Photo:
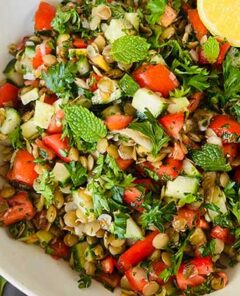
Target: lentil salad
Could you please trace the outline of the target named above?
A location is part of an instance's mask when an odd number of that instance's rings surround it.
[[[11,45],[9,49],[14,58],[9,62],[4,71],[6,79],[0,88],[0,122],[1,160],[0,223],[8,228],[9,234],[15,239],[40,246],[55,259],[64,258],[80,276],[79,288],[89,287],[92,277],[112,290],[120,285],[123,295],[204,295],[225,287],[229,279],[224,270],[228,265],[232,266],[239,261],[240,239],[240,201],[239,197],[240,171],[239,139],[240,133],[240,88],[237,82],[240,78],[239,49],[230,46],[229,42],[211,36],[199,17],[195,1],[126,1],[65,1],[56,7],[45,2],[41,2],[35,15],[35,34],[24,37],[20,43]]]

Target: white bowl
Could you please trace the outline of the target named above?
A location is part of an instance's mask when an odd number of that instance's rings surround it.
[[[70,267],[64,261],[57,261],[46,255],[39,247],[27,245],[9,238],[5,229],[1,228],[0,231],[0,274],[4,276],[10,282],[29,296],[64,296],[68,295],[75,296],[101,296],[114,295],[97,283],[95,281],[89,289],[81,290],[77,286],[78,274],[72,271]],[[9,44],[20,40],[24,36],[33,32],[33,18],[34,12],[39,3],[39,0],[0,0],[0,70],[2,70],[10,58],[8,54],[7,48]],[[236,296],[240,295],[240,265],[229,271],[230,283],[226,288],[218,292],[214,293],[214,296],[224,296],[229,295]],[[119,291],[115,291],[116,295],[119,295]],[[53,2],[60,2],[58,1],[50,1]]]

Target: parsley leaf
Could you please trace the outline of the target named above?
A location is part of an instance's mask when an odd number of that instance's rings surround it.
[[[111,53],[115,61],[125,64],[131,64],[131,63],[144,60],[147,56],[148,54],[148,50],[150,46],[145,39],[139,36],[131,36],[127,35],[122,37],[121,37],[113,42],[112,47]]]
[[[80,31],[81,23],[80,17],[78,13],[75,8],[70,8],[66,6],[61,6],[60,4],[57,8],[56,14],[51,24],[54,30],[61,34],[73,32],[78,32]]]
[[[90,287],[91,283],[91,276],[87,275],[85,271],[86,270],[81,269],[80,271],[78,283],[78,287],[81,289]]]
[[[164,13],[167,2],[166,0],[150,0],[149,2],[148,0],[147,9],[148,9],[150,13],[146,18],[149,23],[149,24],[154,25],[154,24],[159,22],[160,18]]]
[[[219,55],[220,49],[219,42],[213,37],[209,37],[207,41],[203,44],[203,49],[204,57],[211,63],[217,62],[216,61]]]
[[[186,204],[190,204],[196,202],[198,200],[198,196],[190,193],[188,194],[179,200],[178,206],[179,205],[181,207],[185,205]]]
[[[132,97],[136,92],[139,88],[139,86],[133,79],[130,75],[126,74],[121,78],[120,82],[119,80],[119,85],[122,91],[128,96]]]
[[[240,122],[240,103],[238,102],[234,103],[234,104],[231,109],[231,113],[232,113],[235,118],[236,116],[237,121]]]
[[[76,162],[71,162],[70,164],[66,164],[66,166],[70,174],[70,176],[74,186],[77,187],[85,183],[87,179],[87,169],[82,166],[79,162],[75,163]]]
[[[129,220],[129,215],[125,213],[122,213],[118,211],[113,213],[114,220],[113,218],[113,223],[111,227],[110,232],[114,234],[117,237],[121,239],[125,238],[127,223],[128,218]]]
[[[23,147],[23,143],[24,139],[23,140],[22,132],[20,127],[17,127],[14,131],[9,134],[9,138],[14,149],[21,149]]]
[[[46,208],[50,208],[49,207],[54,201],[54,193],[56,184],[55,183],[55,179],[53,173],[46,171],[44,171],[43,174],[39,175],[35,182],[34,187],[35,191],[39,194],[40,194],[44,197],[45,203]]]
[[[153,116],[150,111],[146,111],[145,114],[147,116],[148,120],[141,122],[135,122],[130,124],[129,127],[130,128],[134,130],[136,130],[140,132],[146,136],[151,140],[153,146],[152,151],[153,156],[156,156],[163,146],[163,145],[167,143],[170,139],[165,133],[164,131]]]
[[[68,63],[61,62],[48,68],[47,72],[42,71],[42,76],[45,81],[46,85],[51,91],[55,93],[61,98],[65,98],[67,99],[74,96],[73,88],[73,84],[75,79],[75,73],[77,72],[76,65],[75,65],[70,62],[66,62]]]
[[[3,296],[4,288],[7,282],[1,275],[0,277],[0,296]]]
[[[231,168],[230,164],[226,163],[226,159],[222,150],[218,145],[210,144],[205,144],[201,149],[192,151],[192,158],[195,164],[201,167],[206,171],[229,171],[232,169]]]
[[[72,132],[74,137],[76,140],[81,139],[86,142],[91,143],[95,143],[100,139],[106,136],[107,132],[107,131],[106,127],[101,119],[97,117],[90,111],[86,108],[79,105],[73,105],[71,106],[67,106],[65,109],[65,119],[66,123],[69,127]]]

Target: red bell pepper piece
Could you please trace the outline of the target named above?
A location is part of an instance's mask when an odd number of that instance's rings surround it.
[[[88,44],[84,39],[80,38],[77,38],[73,40],[73,45],[74,47],[82,49],[87,48]]]
[[[186,12],[188,13],[188,17],[189,21],[191,24],[198,40],[201,41],[202,37],[208,34],[208,30],[207,29],[201,20],[198,13],[197,9],[190,9]]]
[[[70,148],[67,138],[62,139],[62,134],[55,134],[51,135],[48,135],[43,138],[43,142],[46,146],[54,151],[62,160],[66,162],[70,162],[71,160],[68,156],[68,155]]]
[[[18,95],[18,91],[19,89],[17,87],[10,83],[4,83],[0,88],[0,107],[9,106],[15,106],[17,102]]]
[[[153,240],[155,237],[159,232],[158,231],[154,231],[145,237],[144,239],[137,242],[133,245],[120,256],[118,262],[118,267],[122,270],[127,270],[133,266],[137,265],[137,264],[145,259],[151,255],[155,249],[152,244]]]
[[[34,158],[28,151],[24,150],[18,150],[17,152],[14,160],[12,169],[9,171],[7,176],[9,180],[18,182],[23,183],[30,186],[33,186],[33,184],[38,175],[35,171],[35,167]]]
[[[155,65],[145,64],[135,70],[132,75],[134,79],[141,87],[145,87],[151,90],[156,92],[160,92],[164,97],[168,97],[170,92],[174,90],[174,89],[178,87],[179,83],[176,77],[165,65],[159,64]]]
[[[233,235],[230,232],[228,228],[223,228],[217,225],[212,229],[210,234],[212,238],[216,238],[221,240],[225,243],[227,244],[231,244],[233,243],[235,239]]]
[[[102,270],[104,273],[111,274],[113,273],[116,263],[116,260],[111,256],[109,256],[107,257],[101,261]]]
[[[125,128],[132,122],[133,118],[133,116],[117,114],[113,115],[108,116],[105,120],[105,123],[107,127],[110,131],[116,130],[120,130]]]
[[[9,208],[3,216],[2,220],[5,225],[10,225],[23,220],[25,219],[29,220],[33,218],[34,212],[34,208],[32,203],[28,197],[28,194],[25,192],[19,192],[19,193],[9,199],[8,202]]]
[[[134,160],[132,159],[125,160],[120,157],[116,159],[116,162],[120,169],[124,171],[125,170],[127,169],[133,164]]]
[[[52,30],[52,26],[51,23],[56,13],[56,8],[52,5],[49,4],[45,2],[41,2],[35,14],[35,30],[38,31],[48,30]]]
[[[64,118],[64,111],[62,110],[58,110],[53,116],[50,123],[48,128],[47,131],[48,134],[52,134],[61,133],[63,128],[62,123],[62,122]]]
[[[218,65],[222,65],[222,64],[224,60],[226,55],[231,47],[231,45],[227,42],[223,42],[225,43],[221,44],[220,48],[220,52],[217,60],[215,64]]]
[[[218,136],[223,138],[223,142],[225,143],[229,142],[227,143],[237,142],[239,137],[240,137],[240,123],[226,115],[217,115],[213,117],[209,126],[209,128],[213,129],[213,130],[217,135]]]
[[[183,127],[184,123],[184,113],[182,112],[174,114],[169,114],[164,116],[159,119],[159,122],[163,127],[169,136],[173,137],[174,138],[179,138],[179,134]]]

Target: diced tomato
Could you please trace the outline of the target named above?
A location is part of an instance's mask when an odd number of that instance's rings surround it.
[[[238,138],[240,137],[240,123],[226,115],[218,115],[214,116],[210,123],[209,128],[213,129],[214,131],[217,135],[218,136],[223,138],[224,143],[227,143],[238,142]]]
[[[174,114],[169,114],[164,116],[159,119],[159,123],[163,126],[166,131],[168,135],[174,138],[179,138],[179,134],[184,124],[184,113],[182,112]]]
[[[238,184],[240,184],[240,167],[237,167],[234,171],[234,176],[233,177],[234,181]]]
[[[17,101],[18,95],[18,91],[19,89],[17,87],[10,83],[4,83],[0,88],[0,107],[9,106],[15,106]]]
[[[115,265],[116,265],[116,261],[115,260],[112,256],[109,256],[107,257],[101,261],[101,264],[103,272],[109,274],[113,273]]]
[[[28,197],[27,193],[25,192],[20,192],[8,200],[9,209],[6,212],[3,217],[3,223],[6,225],[10,225],[23,220],[25,219],[29,220],[33,218],[34,212],[34,208],[32,203]]]
[[[9,180],[18,182],[23,183],[30,186],[33,186],[33,184],[38,175],[35,171],[35,167],[34,158],[28,151],[24,150],[18,150],[16,153],[12,168],[9,172],[7,176]]]
[[[145,87],[151,90],[156,92],[160,92],[164,97],[168,97],[170,92],[174,90],[174,89],[178,87],[179,83],[175,75],[164,65],[160,64],[154,65],[148,64],[144,64],[135,70],[132,75],[134,79],[141,87]]]
[[[51,105],[57,100],[57,96],[54,94],[50,95],[45,95],[44,102]]]
[[[194,112],[197,109],[201,102],[204,96],[205,95],[201,92],[197,92],[193,94],[190,99],[190,106],[189,104],[188,109],[190,112]]]
[[[154,249],[153,245],[152,244],[154,237],[160,232],[156,231],[155,231],[147,235],[143,240],[139,240],[123,253],[119,258],[118,263],[118,267],[122,270],[127,270],[133,266],[134,266],[148,257],[153,253]]]
[[[164,262],[160,261],[156,261],[152,263],[151,267],[150,276],[150,280],[152,280],[156,281],[160,284],[163,284],[164,282],[164,281],[160,276],[160,275],[167,267],[167,266]]]
[[[179,288],[183,290],[187,289],[189,287],[193,287],[198,286],[205,282],[205,280],[206,280],[204,276],[206,276],[213,272],[213,266],[212,259],[209,257],[205,257],[203,258],[196,258],[191,260],[190,262],[181,264],[176,277]]]
[[[206,218],[201,218],[197,220],[196,223],[196,227],[198,227],[204,229],[209,229],[209,223],[204,219]]]
[[[116,130],[120,130],[125,128],[132,122],[133,118],[133,116],[117,114],[113,115],[111,115],[106,118],[105,123],[107,127],[110,131]]]
[[[137,178],[139,179],[135,179],[133,183],[141,185],[143,185],[145,188],[147,192],[153,185],[152,180],[149,178],[141,179]]]
[[[38,31],[48,30],[52,30],[52,27],[51,23],[56,14],[56,10],[55,6],[49,4],[45,2],[40,2],[38,9],[35,14],[35,30]]]
[[[96,280],[110,288],[114,289],[119,286],[119,285],[121,278],[120,274],[116,272],[114,272],[111,274],[109,274],[101,272],[100,274],[96,274],[94,277]]]
[[[239,144],[235,143],[226,143],[228,144],[223,144],[223,151],[226,156],[231,160],[232,160],[238,156],[239,150]]]
[[[64,111],[61,109],[62,110],[58,110],[53,116],[50,123],[48,128],[47,131],[48,134],[52,134],[61,133],[63,128],[62,126],[62,122],[64,118]]]
[[[177,160],[173,158],[169,157],[168,157],[163,165],[161,165],[159,169],[156,170],[156,172],[160,178],[164,177],[172,179],[174,179],[179,175],[182,170],[183,163],[181,160]]]
[[[223,42],[225,43],[221,44],[220,48],[220,52],[218,58],[216,62],[216,65],[222,65],[223,62],[227,53],[231,47],[231,45],[227,42]]]
[[[95,92],[98,88],[98,82],[102,77],[93,72],[90,74],[90,78],[89,87],[91,92]]]
[[[183,149],[183,144],[181,143],[176,142],[175,141],[173,150],[172,155],[172,157],[176,160],[183,160],[185,157],[185,153],[186,155],[185,149]]]
[[[66,162],[70,162],[71,160],[68,156],[68,155],[70,148],[67,138],[62,139],[62,134],[55,134],[51,135],[48,135],[43,138],[43,142],[46,146],[54,151],[62,160]]]
[[[116,159],[116,162],[119,167],[121,170],[125,170],[127,169],[133,164],[134,160],[132,159],[125,160],[120,157]]]
[[[208,30],[207,29],[201,20],[198,13],[197,9],[189,9],[187,13],[188,13],[188,17],[189,21],[191,24],[198,40],[201,41],[202,37],[208,34]]]
[[[39,149],[40,151],[40,155],[43,156],[44,159],[52,160],[54,159],[56,155],[54,151],[49,148],[39,139],[38,138],[35,142],[35,143]]]
[[[188,207],[184,206],[178,210],[177,214],[174,218],[174,221],[179,220],[184,220],[186,221],[186,225],[191,229],[195,226],[196,226],[200,218],[200,214],[197,210],[189,209]]]
[[[70,248],[62,241],[61,240],[57,240],[55,243],[51,244],[52,253],[50,254],[56,259],[62,258],[64,259],[68,259],[70,255]]]
[[[230,232],[228,228],[223,228],[217,225],[212,229],[210,234],[212,238],[216,238],[221,240],[225,243],[228,244],[232,244],[234,241],[235,240],[233,235]]]
[[[74,47],[82,49],[87,48],[88,44],[86,43],[84,39],[80,38],[77,38],[73,40],[73,45]]]
[[[143,192],[142,192],[135,187],[131,187],[133,186],[126,188],[126,189],[123,196],[123,201],[132,207],[139,212],[143,212],[144,208],[143,210],[142,204],[144,200],[143,199]]]
[[[128,269],[125,273],[126,276],[130,286],[135,292],[142,292],[144,287],[148,284],[149,281],[148,280],[147,275],[143,268],[139,267],[135,267]]]
[[[32,64],[34,69],[36,69],[42,65],[43,63],[43,57],[46,55],[51,53],[52,49],[47,43],[43,43],[41,44],[36,46],[36,52],[34,58],[33,56]]]

